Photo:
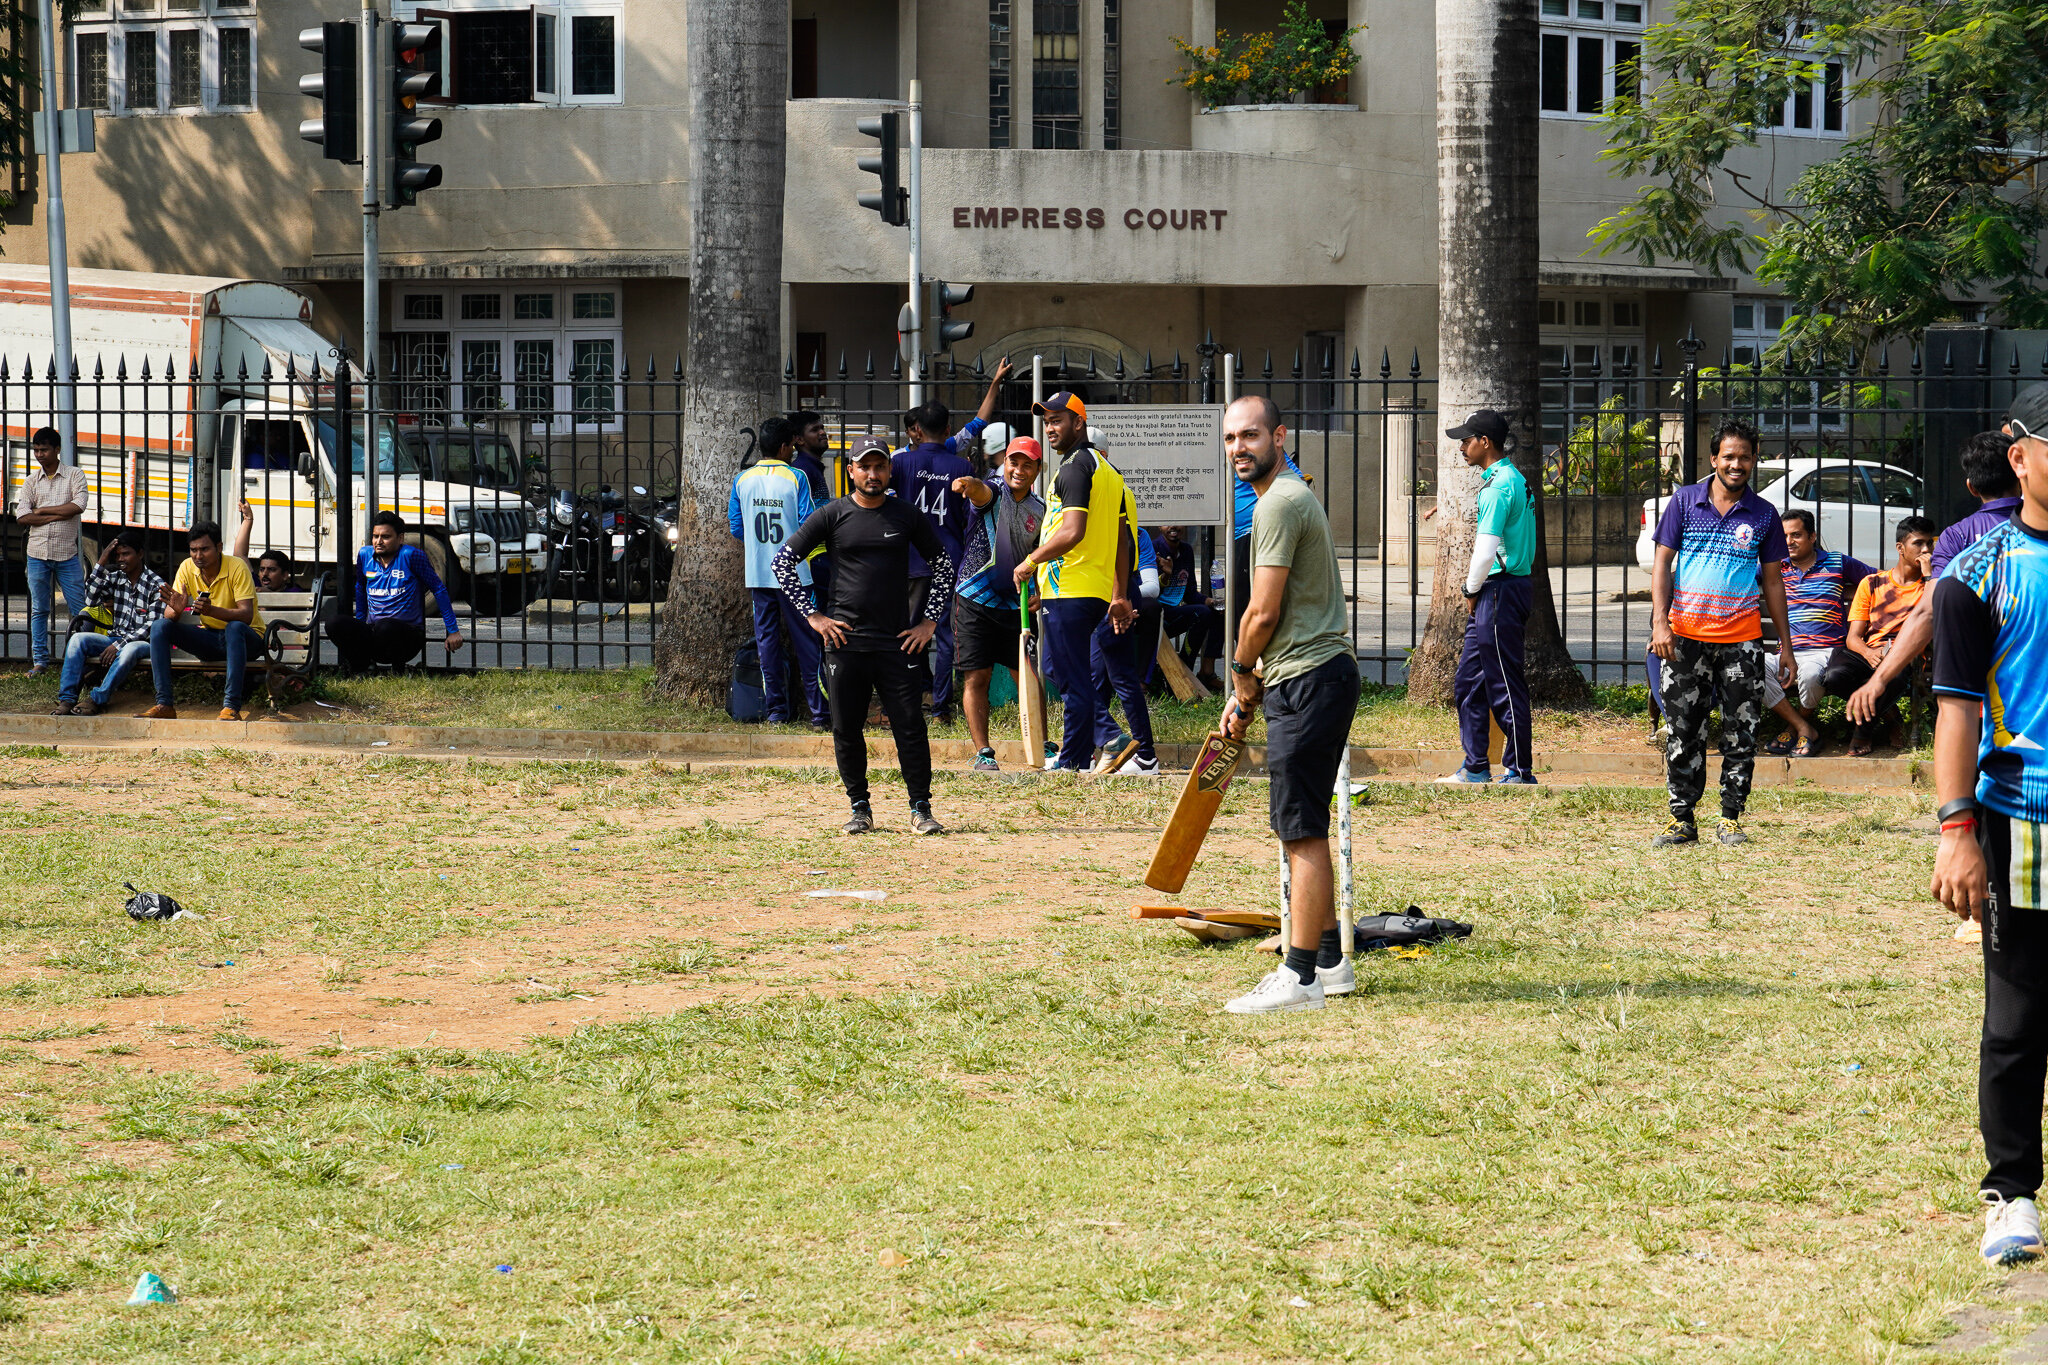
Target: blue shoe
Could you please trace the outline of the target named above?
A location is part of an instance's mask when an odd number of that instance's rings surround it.
[[[1529,770],[1511,768],[1504,771],[1503,776],[1498,780],[1497,785],[1538,785],[1537,781]]]
[[[1435,783],[1441,785],[1490,785],[1491,781],[1490,767],[1480,769],[1462,768],[1455,773],[1435,779]]]

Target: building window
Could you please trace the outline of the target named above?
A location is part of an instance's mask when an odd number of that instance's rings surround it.
[[[1762,430],[1808,430],[1843,426],[1844,413],[1824,405],[1822,385],[1809,381],[1760,381],[1729,386],[1728,398],[1731,406],[1754,408],[1745,414]],[[1761,369],[1766,353],[1777,343],[1788,320],[1799,308],[1783,299],[1737,296],[1731,306],[1731,359],[1735,365]]]
[[[76,105],[114,115],[243,112],[255,108],[255,47],[247,0],[103,0],[78,5],[70,26],[73,58],[73,94]],[[239,22],[223,25],[215,16],[232,14]]]
[[[1639,293],[1611,291],[1568,292],[1539,296],[1539,366],[1542,439],[1546,449],[1555,449],[1564,441],[1568,426],[1588,416],[1604,403],[1622,395],[1624,403],[1642,401],[1640,386],[1629,381],[1640,378],[1644,346],[1644,297]]]
[[[1012,146],[1012,0],[989,0],[989,147],[1006,148]]]
[[[409,19],[441,26],[441,47],[433,64],[442,81],[431,100],[466,105],[617,103],[620,98],[621,31],[619,17],[623,0],[563,0],[543,6],[509,8],[500,3],[475,4],[460,0],[446,0],[441,6],[419,6]]]
[[[1547,116],[1592,117],[1602,113],[1609,99],[1636,95],[1645,7],[1639,0],[1540,0],[1543,26],[1540,42],[1540,107]]]
[[[1039,149],[1078,149],[1081,144],[1080,41],[1080,0],[1034,0],[1032,146]]]
[[[1103,0],[1104,47],[1102,72],[1103,98],[1102,145],[1104,149],[1120,149],[1121,137],[1120,0]]]
[[[388,347],[399,378],[400,410],[434,422],[456,412],[475,420],[515,413],[519,422],[564,431],[615,424],[621,404],[616,360],[624,345],[617,286],[562,286],[534,281],[516,281],[496,288],[471,285],[458,289],[412,288],[401,293]]]
[[[1842,63],[1817,62],[1809,65],[1796,82],[1793,92],[1770,114],[1770,125],[1776,132],[1805,136],[1841,135],[1844,131],[1843,104],[1845,72]]]
[[[108,34],[103,31],[75,35],[75,81],[74,102],[77,107],[105,111],[109,106]]]

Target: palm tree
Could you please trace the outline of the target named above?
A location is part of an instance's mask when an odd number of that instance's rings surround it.
[[[1439,242],[1440,429],[1483,407],[1508,417],[1517,446],[1512,455],[1537,498],[1538,525],[1542,524],[1542,466],[1538,414],[1538,19],[1529,0],[1436,0]],[[1447,704],[1468,617],[1461,589],[1473,542],[1478,475],[1465,465],[1456,444],[1439,435],[1436,517],[1438,544],[1429,621],[1408,670],[1411,698]],[[1545,537],[1538,534],[1527,631],[1527,671],[1533,697],[1556,704],[1584,701],[1588,686],[1563,645],[1549,582]]]
[[[779,351],[787,74],[787,9],[750,0],[686,0],[691,256],[683,445],[679,465],[679,543],[655,652],[657,691],[679,698],[708,703],[723,700],[735,647],[748,633],[749,610],[739,549],[727,530],[726,499],[745,446],[740,432],[780,407]]]

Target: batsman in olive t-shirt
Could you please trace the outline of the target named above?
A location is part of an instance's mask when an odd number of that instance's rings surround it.
[[[1299,476],[1284,468],[1257,500],[1252,521],[1252,572],[1264,567],[1280,567],[1289,570],[1282,597],[1280,619],[1262,654],[1262,676],[1266,687],[1305,674],[1352,648],[1346,627],[1344,590],[1326,515],[1308,485]]]

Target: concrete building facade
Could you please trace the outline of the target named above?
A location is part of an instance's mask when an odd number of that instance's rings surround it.
[[[730,187],[739,196],[785,195],[786,342],[802,369],[888,364],[905,283],[906,237],[854,203],[871,182],[853,163],[873,145],[854,126],[921,77],[927,114],[922,196],[927,274],[976,287],[974,337],[953,353],[962,364],[1059,349],[1109,365],[1188,357],[1207,334],[1242,354],[1375,366],[1382,347],[1433,374],[1435,319],[1434,29],[1427,0],[1309,0],[1315,17],[1336,28],[1356,27],[1357,71],[1313,104],[1205,109],[1177,83],[1176,36],[1197,44],[1277,25],[1282,0],[792,0],[786,185]],[[444,136],[423,154],[445,166],[445,184],[382,220],[384,356],[432,402],[463,408],[466,380],[496,387],[502,404],[594,402],[613,366],[658,357],[664,374],[685,347],[689,250],[687,89],[682,0],[446,0],[385,5],[391,17],[441,26]],[[317,59],[297,46],[300,29],[360,13],[341,0],[84,0],[61,47],[65,103],[100,108],[98,152],[65,163],[73,265],[283,279],[317,294],[320,326],[354,342],[360,329],[358,180],[296,135],[312,104],[295,87]],[[1780,308],[1749,282],[1595,256],[1586,233],[1635,193],[1601,164],[1600,106],[1627,75],[1657,0],[1533,0],[1543,12],[1542,310],[1547,363],[1643,361],[1692,329],[1711,346],[1766,343]],[[1864,112],[1841,103],[1841,73],[1829,70],[1742,168],[1781,185],[1857,128]],[[6,221],[9,257],[42,260],[41,208],[32,182]]]

